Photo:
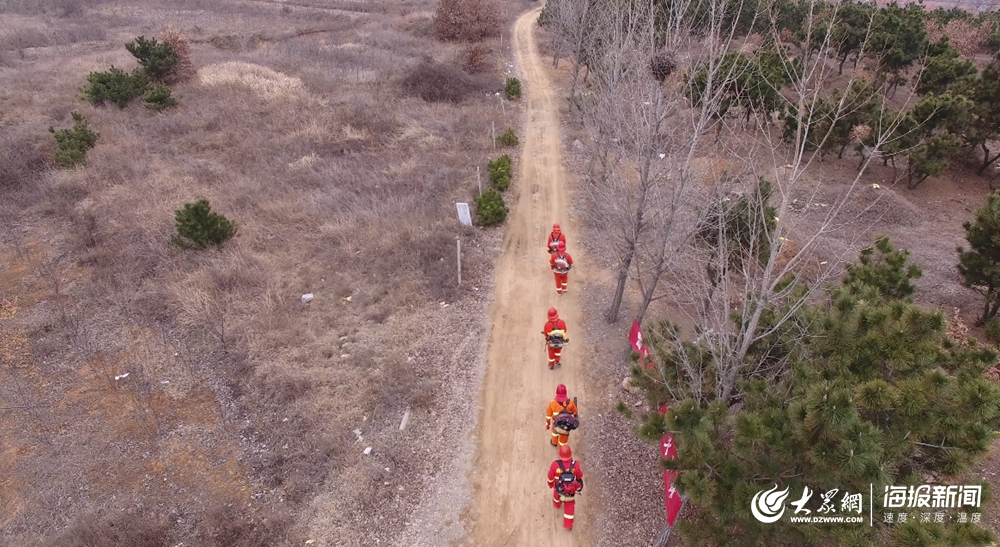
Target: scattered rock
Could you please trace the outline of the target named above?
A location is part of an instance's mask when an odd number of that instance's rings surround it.
[[[576,149],[582,152],[584,149],[584,147],[580,140],[574,140],[573,145]]]
[[[307,304],[312,301],[314,296],[313,293],[306,293],[301,296],[301,301],[303,304]]]
[[[633,379],[629,376],[624,379],[622,383],[622,388],[630,393],[637,394],[641,392],[641,389],[633,384]]]
[[[366,448],[363,453],[366,455],[370,455],[372,451],[372,447],[370,446]]]

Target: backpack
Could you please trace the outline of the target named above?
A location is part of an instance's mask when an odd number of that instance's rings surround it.
[[[569,496],[574,496],[578,488],[577,483],[577,479],[574,473],[572,472],[576,464],[575,460],[571,460],[568,470],[564,465],[563,460],[557,460],[557,464],[560,472],[555,485],[556,492],[562,495]]]
[[[550,239],[548,245],[548,249],[551,254],[555,254],[559,252],[557,246],[560,239],[559,237],[552,238],[550,234]]]
[[[567,403],[563,403],[563,410],[556,415],[553,420],[553,430],[557,433],[563,435],[568,435],[570,431],[576,430],[579,426],[579,422],[578,417],[568,411],[568,400]],[[576,402],[576,398],[574,396],[574,403]]]
[[[561,256],[557,254],[554,263],[556,273],[565,273],[569,271],[571,267],[566,259],[566,255],[564,254]]]
[[[547,341],[550,347],[555,348],[562,348],[568,341],[565,330],[560,329],[555,329],[550,331],[547,337]]]

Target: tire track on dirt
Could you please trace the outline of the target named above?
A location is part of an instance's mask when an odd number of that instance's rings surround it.
[[[580,437],[585,434],[588,403],[584,388],[584,341],[581,335],[581,307],[577,301],[587,262],[578,242],[578,230],[569,215],[566,178],[561,163],[559,120],[559,96],[551,85],[535,43],[534,31],[540,7],[521,15],[515,24],[512,41],[525,92],[527,108],[520,176],[514,190],[516,206],[511,214],[497,268],[485,382],[480,402],[477,456],[471,478],[475,487],[471,544],[479,546],[557,546],[592,545],[590,500],[599,498],[592,482],[577,501],[575,529],[570,533],[562,528],[562,510],[551,506],[551,490],[546,487],[546,473],[557,452],[549,443],[549,433],[544,428],[544,410],[559,383],[567,384],[570,395],[580,397],[583,427],[571,436],[570,445],[587,475],[587,460]],[[557,296],[544,245],[552,222],[560,222],[569,240],[569,250],[578,266],[570,275],[569,293]],[[548,307],[555,306],[566,323],[571,342],[564,352],[562,369],[549,371],[541,331]]]

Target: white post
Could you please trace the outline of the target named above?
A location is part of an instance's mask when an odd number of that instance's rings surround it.
[[[457,263],[458,281],[458,285],[461,286],[461,243],[460,238],[456,235],[457,251]]]
[[[477,165],[477,183],[479,191],[479,192],[480,197],[482,194],[481,183],[480,166]]]
[[[496,138],[495,121],[494,121],[492,122],[491,123],[494,148],[495,152],[497,147]]]

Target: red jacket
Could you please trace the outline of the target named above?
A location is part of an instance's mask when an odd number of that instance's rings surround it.
[[[558,463],[562,461],[563,468],[572,472],[576,478],[575,488],[574,493],[578,492],[582,492],[583,486],[583,474],[579,462],[574,460],[566,461],[557,459],[550,466],[548,474],[548,486],[554,489],[557,480],[562,471]]]
[[[550,266],[553,271],[557,270],[556,261],[558,259],[563,259],[571,267],[573,263],[572,257],[567,253],[563,252],[564,253],[552,253],[550,260]]]
[[[556,321],[547,321],[543,329],[543,336],[547,339],[550,332],[554,330],[560,330],[567,331],[565,322],[561,319],[557,319]]]
[[[564,234],[560,232],[557,237],[554,232],[549,235],[548,241],[548,249],[551,255],[558,252],[558,242],[563,241],[561,242],[566,243],[566,239]]]

